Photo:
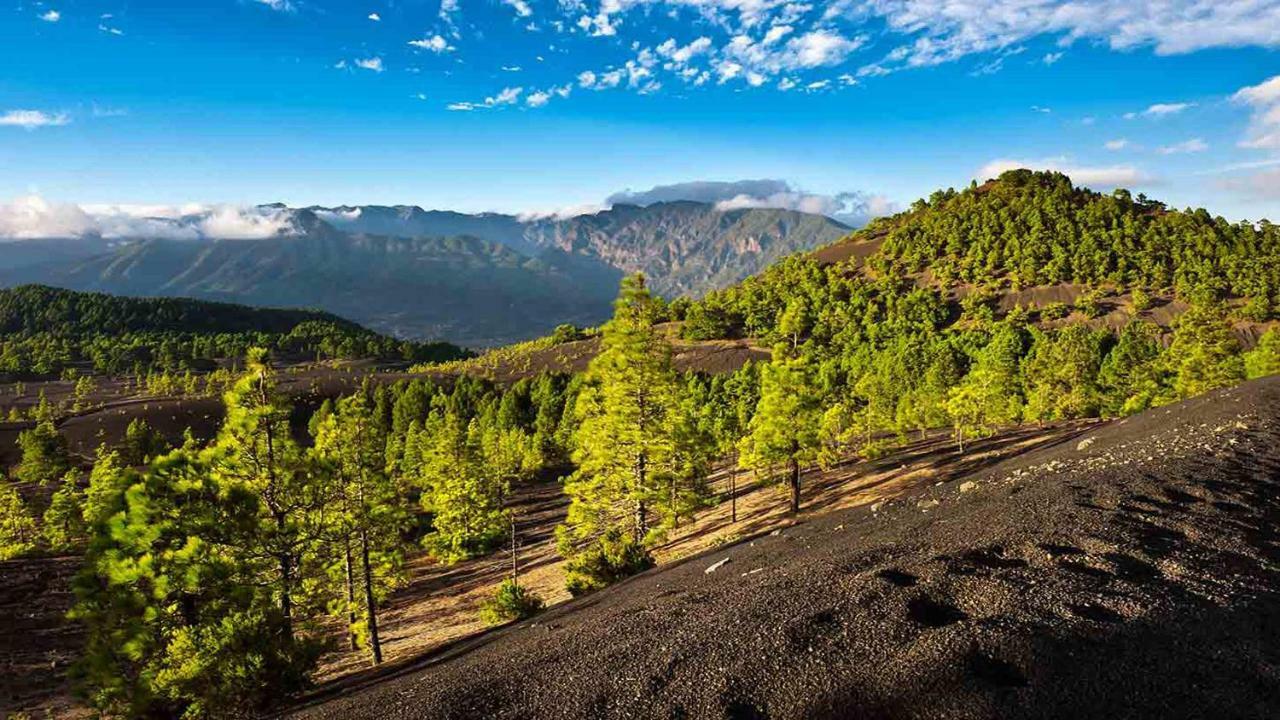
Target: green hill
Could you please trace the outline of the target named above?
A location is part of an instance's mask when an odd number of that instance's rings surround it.
[[[136,367],[174,369],[198,367],[220,360],[241,358],[247,348],[256,344],[296,358],[366,358],[403,361],[432,362],[466,357],[465,350],[443,343],[415,343],[384,336],[329,313],[310,310],[259,308],[181,298],[135,298],[80,292],[35,285],[0,290],[0,373],[16,376],[44,376],[56,374],[66,367],[87,364],[98,372],[122,372]]]

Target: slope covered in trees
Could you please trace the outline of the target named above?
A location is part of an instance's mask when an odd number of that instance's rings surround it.
[[[421,551],[442,564],[496,552],[509,553],[511,574],[495,592],[487,617],[502,621],[536,612],[542,601],[520,585],[522,524],[510,501],[515,488],[538,479],[561,478],[569,509],[555,536],[570,593],[589,593],[653,566],[655,547],[704,508],[734,497],[714,494],[707,480],[712,466],[731,464],[757,485],[785,485],[789,512],[809,510],[806,476],[814,467],[879,456],[916,433],[944,431],[962,454],[973,440],[1004,426],[1129,415],[1280,370],[1280,330],[1268,329],[1254,348],[1242,347],[1231,325],[1242,317],[1266,327],[1275,312],[1274,225],[1230,225],[1132,200],[1077,191],[1060,175],[1016,172],[962,193],[944,193],[866,231],[884,239],[878,252],[832,264],[798,256],[701,301],[664,301],[638,275],[624,280],[611,319],[599,329],[598,351],[581,373],[540,372],[504,384],[465,375],[368,386],[320,408],[310,420],[310,445],[285,427],[291,413],[260,350],[228,394],[223,430],[206,446],[191,440],[172,454],[145,452],[130,470],[104,450],[87,483],[68,470],[53,427],[39,425],[26,434],[16,475],[28,485],[64,482],[62,500],[0,497],[15,520],[0,528],[0,545],[13,555],[55,545],[90,548],[80,611],[92,638],[83,673],[96,704],[128,713],[173,712],[213,715],[259,709],[273,699],[263,688],[302,688],[314,674],[314,643],[335,640],[380,662],[379,616],[411,556]],[[691,338],[753,337],[772,349],[768,359],[713,374],[673,363],[672,324]],[[1073,308],[1000,308],[996,299],[1013,286],[1067,281],[1094,284]],[[1104,298],[1125,297],[1132,321],[1116,329],[1087,323]],[[1147,322],[1139,305],[1176,300],[1187,308],[1169,327]],[[1117,212],[1112,240],[1102,241],[1087,220],[1108,207]],[[1027,218],[1059,217],[1028,241]],[[124,635],[139,651],[121,654],[112,643]],[[1029,254],[1037,260],[1033,271],[1009,259]],[[1117,259],[1146,252],[1142,267]],[[143,621],[154,614],[166,620],[156,628]],[[1167,230],[1175,214],[1184,234]]]
[[[418,343],[382,336],[329,313],[307,310],[279,310],[177,298],[132,298],[64,290],[40,286],[24,286],[0,291],[0,373],[16,377],[56,376],[70,366],[110,374],[132,371],[193,369],[220,360],[240,360],[250,346],[264,346],[292,357],[307,359],[340,358],[371,358],[413,362],[452,360],[466,355],[461,349],[444,343]]]

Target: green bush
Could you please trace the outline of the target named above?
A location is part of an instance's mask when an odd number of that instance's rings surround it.
[[[1046,305],[1040,309],[1039,315],[1042,320],[1057,320],[1067,317],[1071,312],[1071,307],[1064,303],[1060,302],[1054,302]]]
[[[535,615],[543,610],[545,603],[541,597],[518,584],[514,579],[508,578],[498,587],[493,596],[482,605],[480,613],[481,620],[490,625],[498,625],[508,622],[526,619]]]
[[[1102,296],[1101,291],[1093,290],[1085,293],[1076,299],[1074,305],[1075,309],[1088,318],[1095,318],[1101,315],[1102,311],[1100,300]]]
[[[1150,294],[1140,287],[1136,287],[1132,290],[1131,297],[1131,305],[1132,309],[1135,313],[1145,311],[1151,307],[1152,301]]]
[[[570,559],[566,569],[566,586],[569,592],[576,597],[602,588],[655,566],[653,558],[641,544],[615,528],[610,530],[597,541]]]
[[[1256,297],[1248,298],[1244,305],[1239,309],[1238,314],[1241,319],[1259,323],[1268,321],[1272,315],[1270,304],[1266,297]]]

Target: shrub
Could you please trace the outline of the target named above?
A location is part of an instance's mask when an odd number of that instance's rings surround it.
[[[1131,293],[1131,305],[1132,309],[1135,313],[1142,312],[1150,308],[1152,303],[1152,298],[1142,287],[1135,287]]]
[[[1102,293],[1096,290],[1092,290],[1083,294],[1075,300],[1074,308],[1087,318],[1095,318],[1101,315],[1102,309],[1099,301],[1102,297]]]
[[[1039,315],[1042,320],[1056,320],[1064,318],[1070,314],[1071,307],[1061,302],[1054,302],[1046,305],[1040,309]]]
[[[545,606],[543,599],[535,593],[521,586],[511,577],[501,583],[492,597],[481,606],[480,619],[490,625],[498,625],[508,622],[526,619],[539,613]]]
[[[566,567],[566,586],[569,592],[576,597],[602,588],[655,566],[653,558],[642,545],[615,528],[610,530],[598,540],[571,558]]]
[[[1238,314],[1241,319],[1259,323],[1267,321],[1271,315],[1271,308],[1267,298],[1263,296],[1248,298],[1244,305],[1239,309]]]

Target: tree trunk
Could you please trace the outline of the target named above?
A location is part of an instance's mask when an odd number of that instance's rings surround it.
[[[789,482],[791,494],[790,507],[791,514],[797,514],[800,510],[800,493],[801,489],[800,482],[800,468],[797,460],[793,458],[790,462],[790,480]]]
[[[355,584],[354,571],[351,548],[350,535],[344,539],[345,549],[345,563],[346,589],[348,608],[348,629],[350,649],[354,651],[358,648],[358,640],[356,629],[357,617],[356,613]]]
[[[516,518],[514,512],[509,512],[511,541],[511,560],[512,564],[511,571],[512,584],[518,587],[518,551],[516,527]]]
[[[736,466],[731,470],[730,483],[731,505],[731,523],[737,523],[736,500],[736,487],[737,467]]]
[[[644,494],[646,474],[646,458],[642,453],[637,459],[634,493],[635,498],[634,519],[635,542],[642,543],[647,534],[647,508],[644,499]]]
[[[366,603],[366,617],[368,628],[370,646],[374,664],[382,663],[382,657],[376,617],[376,602],[373,590],[372,570],[370,564],[367,530],[361,529],[361,544],[365,599]]]

